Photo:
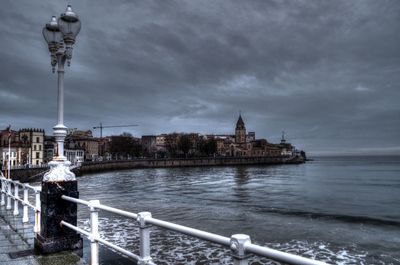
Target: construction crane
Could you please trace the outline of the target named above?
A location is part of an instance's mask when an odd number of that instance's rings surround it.
[[[131,125],[115,125],[107,126],[103,126],[101,122],[99,126],[92,127],[94,128],[92,129],[100,129],[100,138],[102,138],[102,134],[103,128],[110,128],[125,127],[132,127],[139,126],[135,124]]]

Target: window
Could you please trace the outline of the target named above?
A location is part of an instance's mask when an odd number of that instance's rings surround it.
[[[40,142],[40,138],[38,137],[36,137],[36,142],[39,143]]]
[[[39,159],[40,157],[40,153],[38,152],[36,152],[36,159]]]
[[[36,145],[34,145],[33,148],[34,151],[36,151]]]
[[[39,151],[43,150],[42,149],[42,146],[40,144],[39,146]]]

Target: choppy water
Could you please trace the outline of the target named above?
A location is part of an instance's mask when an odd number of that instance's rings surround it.
[[[138,169],[89,175],[79,178],[80,197],[84,199],[99,199],[104,204],[135,212],[150,211],[157,218],[228,236],[237,233],[249,234],[254,242],[263,245],[336,264],[400,264],[400,157],[325,157],[300,165],[156,169]],[[229,251],[212,244],[160,229],[154,228],[152,234],[152,255],[158,264],[231,264]],[[119,245],[133,250],[137,249],[137,228],[132,220],[101,212],[101,235]],[[80,206],[79,215],[81,225],[89,226],[84,220],[87,215],[87,210]],[[252,257],[253,264],[273,264],[262,258]]]

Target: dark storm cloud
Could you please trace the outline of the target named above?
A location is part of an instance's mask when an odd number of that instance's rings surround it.
[[[139,123],[132,131],[136,135],[178,131],[195,131],[203,133],[232,133],[239,110],[243,113],[248,130],[255,131],[258,136],[278,142],[281,130],[287,131],[288,138],[299,147],[314,153],[400,153],[399,129],[400,125],[399,87],[400,75],[400,4],[395,1],[174,1],[71,1],[72,6],[82,19],[82,30],[75,45],[71,68],[67,68],[65,79],[66,107],[66,123],[67,127],[89,128],[100,122],[107,124]],[[10,123],[15,127],[44,127],[49,134],[56,119],[56,75],[51,74],[47,49],[41,34],[41,29],[51,16],[64,12],[65,1],[9,1],[2,2],[0,30],[1,35],[0,50],[1,65],[0,78],[0,126],[4,127]],[[104,133],[119,133],[122,131],[108,131]]]

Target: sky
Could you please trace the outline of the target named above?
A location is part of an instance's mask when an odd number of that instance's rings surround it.
[[[232,134],[240,111],[249,131],[255,131],[257,138],[265,138],[270,142],[279,142],[283,130],[287,140],[312,155],[346,154],[400,154],[400,1],[373,0],[297,1],[249,0],[188,0],[184,1],[120,0],[33,1],[29,0],[3,0],[0,12],[0,129],[11,124],[13,129],[26,128],[44,128],[50,135],[57,119],[57,75],[51,72],[49,53],[41,31],[52,15],[60,16],[69,2],[82,21],[82,28],[74,46],[72,62],[65,74],[65,125],[70,128],[90,129],[101,122],[105,125],[139,124],[137,127],[104,129],[103,135],[119,134],[127,131],[136,136],[174,132],[191,132],[223,134]]]

